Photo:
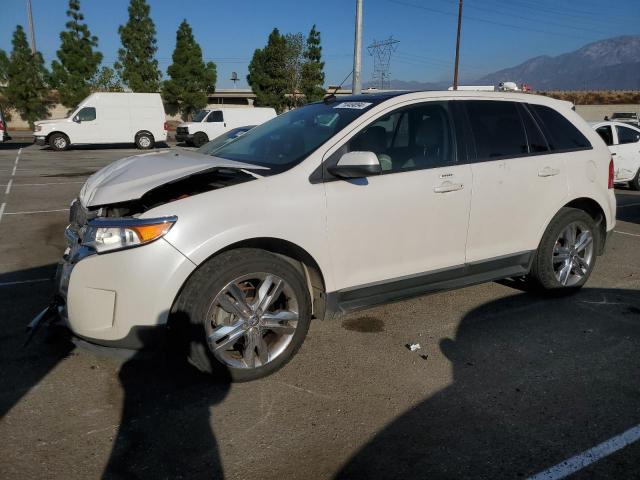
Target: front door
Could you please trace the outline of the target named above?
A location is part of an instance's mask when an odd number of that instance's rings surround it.
[[[70,134],[70,139],[71,143],[108,143],[112,141],[108,136],[107,132],[101,132],[98,112],[95,107],[85,106],[78,111],[72,118],[73,122]]]
[[[385,114],[365,127],[340,149],[338,155],[347,151],[372,151],[377,155],[383,170],[383,174],[355,180],[325,179],[328,217],[328,235],[335,283],[338,290],[350,289],[409,277],[436,270],[463,266],[465,261],[465,249],[471,193],[471,166],[457,162],[453,122],[446,102],[425,102],[398,109]]]

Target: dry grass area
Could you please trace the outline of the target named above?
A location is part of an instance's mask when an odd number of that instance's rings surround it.
[[[627,104],[640,104],[640,91],[618,91],[615,90],[611,91],[539,91],[534,93],[547,96],[557,99],[569,101],[577,105],[604,105]]]

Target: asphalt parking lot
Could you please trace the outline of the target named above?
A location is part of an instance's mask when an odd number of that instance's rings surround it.
[[[286,368],[265,380],[242,384],[209,381],[166,354],[120,358],[102,357],[73,346],[63,329],[46,328],[24,349],[25,325],[50,299],[54,266],[63,251],[68,207],[89,174],[116,159],[139,152],[132,148],[91,148],[57,152],[25,143],[13,142],[0,145],[0,440],[0,478],[230,478],[234,479],[329,478],[526,478],[547,471],[541,478],[560,478],[574,456],[584,463],[602,450],[589,450],[601,444],[620,446],[620,435],[640,426],[640,192],[618,189],[618,225],[586,288],[573,297],[548,299],[494,283],[443,293],[352,314],[334,321],[313,323],[304,346]],[[576,473],[576,478],[640,478],[640,441],[631,443]],[[405,344],[420,343],[420,350],[412,353]]]

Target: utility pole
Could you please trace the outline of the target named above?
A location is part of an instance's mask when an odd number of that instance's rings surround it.
[[[30,35],[31,50],[33,55],[35,55],[36,51],[36,46],[34,30],[32,14],[31,0],[26,0],[27,7],[28,19]]]
[[[461,28],[462,18],[463,4],[463,0],[459,0],[459,11],[458,15],[457,36],[456,44],[455,65],[454,69],[453,90],[458,90],[458,82],[459,60],[460,44]]]
[[[390,36],[387,40],[381,41],[374,40],[371,45],[367,47],[370,54],[374,60],[374,66],[372,78],[374,83],[378,83],[380,89],[384,90],[386,87],[390,87],[390,81],[391,77],[390,70],[390,63],[392,54],[396,49],[399,41]]]
[[[361,94],[361,68],[362,46],[362,0],[356,0],[355,36],[354,43],[353,71],[352,84],[352,94]]]

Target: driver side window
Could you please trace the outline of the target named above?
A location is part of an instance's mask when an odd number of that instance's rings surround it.
[[[369,151],[375,153],[381,165],[383,174],[420,169],[437,168],[455,163],[451,124],[447,104],[442,102],[430,102],[400,109],[379,118],[349,141],[346,151]]]
[[[81,122],[92,121],[96,119],[96,111],[95,107],[84,107],[78,112],[76,116]]]

